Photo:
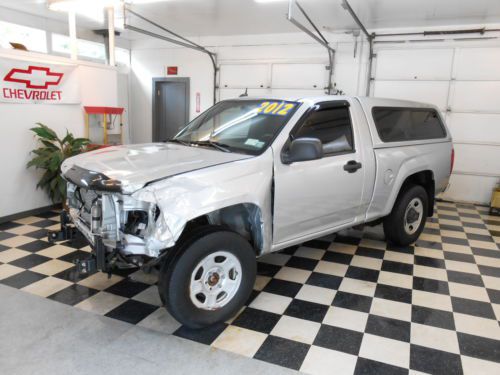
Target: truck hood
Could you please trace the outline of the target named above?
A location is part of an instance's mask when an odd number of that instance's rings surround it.
[[[170,143],[152,143],[146,144],[115,146],[105,148],[77,155],[64,161],[61,167],[63,176],[71,167],[77,167],[104,175],[110,179],[120,181],[125,191],[132,192],[142,187],[149,182],[191,171],[248,158],[253,156],[234,153],[227,153],[202,147],[188,146]]]

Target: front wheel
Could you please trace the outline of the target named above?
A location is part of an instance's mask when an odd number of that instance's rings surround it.
[[[426,221],[428,210],[428,196],[426,191],[421,185],[411,185],[403,191],[397,199],[395,204],[389,216],[386,217],[383,224],[385,236],[388,241],[401,246],[406,246],[416,241],[423,230]]]
[[[226,320],[236,314],[246,301],[251,293],[256,278],[256,259],[254,250],[246,240],[238,234],[230,231],[208,227],[198,231],[177,250],[177,254],[172,261],[167,263],[162,267],[158,284],[159,292],[166,307],[173,317],[183,324],[191,328],[200,328]]]

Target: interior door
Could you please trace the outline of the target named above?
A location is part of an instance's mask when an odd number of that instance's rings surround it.
[[[154,116],[153,129],[153,142],[160,142],[173,137],[189,122],[189,78],[174,78],[172,79],[166,79],[156,80],[154,86],[154,103],[153,112]]]
[[[323,158],[316,160],[283,164],[280,157],[281,150],[275,150],[275,171],[274,240],[275,244],[284,242],[330,229],[354,221],[358,213],[361,202],[364,177],[363,161],[360,153],[356,148],[359,137],[352,125],[348,101],[335,101],[321,104],[305,118],[291,134],[291,138],[308,137],[318,138],[322,141],[325,154]],[[343,136],[349,144],[351,149],[341,152],[329,152],[330,146],[333,142],[339,141]]]

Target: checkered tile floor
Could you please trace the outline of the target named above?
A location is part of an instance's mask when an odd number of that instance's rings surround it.
[[[58,228],[58,213],[50,212],[0,225],[0,283],[99,314],[203,343],[214,347],[312,374],[332,373],[385,374],[431,373],[436,374],[500,374],[500,217],[488,215],[488,207],[437,202],[437,214],[429,220],[420,239],[412,246],[402,248],[386,245],[380,227],[351,230],[332,237],[313,241],[260,259],[255,289],[247,305],[232,321],[196,332],[178,325],[160,305],[156,287],[156,276],[137,271],[115,273],[109,280],[102,272],[79,278],[72,261],[90,251],[84,240],[77,240],[51,245],[46,241],[46,229]]]

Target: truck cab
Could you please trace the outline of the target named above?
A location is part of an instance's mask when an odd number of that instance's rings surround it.
[[[451,137],[437,108],[431,105],[387,99],[332,96],[299,99],[243,98],[220,102],[191,122],[172,139],[159,143],[111,147],[69,158],[62,166],[62,175],[68,182],[69,213],[67,223],[83,234],[94,249],[93,258],[87,261],[84,268],[110,271],[113,266],[158,266],[160,270],[158,287],[161,298],[172,315],[187,326],[198,328],[226,320],[237,312],[248,298],[255,280],[257,257],[360,224],[382,222],[388,242],[405,246],[415,241],[423,229],[427,217],[432,215],[435,196],[447,187],[453,160]]]

